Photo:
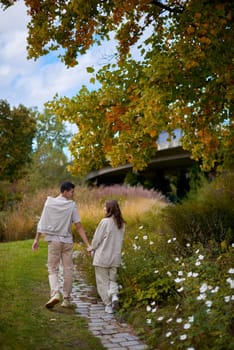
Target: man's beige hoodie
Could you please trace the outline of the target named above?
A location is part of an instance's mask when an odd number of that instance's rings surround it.
[[[71,228],[71,222],[72,214],[75,203],[73,200],[65,200],[59,196],[57,197],[47,197],[37,229],[37,232],[44,233],[52,235],[63,236],[65,237],[71,234],[70,230]]]

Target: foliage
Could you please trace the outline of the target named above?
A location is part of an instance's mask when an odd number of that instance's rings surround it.
[[[171,264],[169,271],[172,279],[176,285],[178,296],[164,307],[160,307],[156,308],[154,301],[149,302],[146,307],[145,320],[149,327],[150,336],[149,342],[151,345],[160,344],[160,349],[208,349],[221,350],[233,348],[233,318],[234,296],[233,294],[234,282],[233,276],[234,272],[234,247],[229,246],[227,252],[217,256],[210,256],[209,252],[200,245],[194,247],[189,257],[184,258],[178,255],[171,255]],[[170,239],[168,245],[176,244],[176,240]]]
[[[13,182],[23,177],[27,171],[27,167],[31,160],[33,139],[36,129],[35,118],[32,110],[28,109],[22,105],[15,107],[11,110],[8,102],[4,100],[0,100],[0,172],[0,180]]]
[[[184,199],[181,204],[174,206],[169,206],[164,209],[164,217],[166,226],[181,243],[183,247],[187,242],[191,243],[200,242],[205,245],[209,245],[210,240],[214,240],[220,243],[225,240],[229,243],[234,243],[234,232],[233,219],[234,215],[233,198],[233,172],[229,172],[227,173],[223,173],[218,176],[211,182],[206,182],[196,191],[189,194],[187,199]]]
[[[49,297],[49,286],[47,280],[48,278],[46,265],[47,253],[47,243],[41,242],[39,252],[34,254],[31,249],[32,244],[31,240],[0,244],[0,254],[1,258],[0,263],[0,292],[1,296],[0,305],[1,310],[0,319],[0,329],[1,349],[6,350],[14,349],[19,350],[23,349],[26,350],[52,349],[61,350],[75,348],[86,350],[94,349],[99,350],[104,349],[99,339],[93,336],[88,329],[86,320],[78,315],[74,310],[66,310],[58,306],[57,311],[53,312],[47,310],[44,306]]]
[[[122,312],[134,307],[139,308],[144,307],[149,303],[154,301],[155,304],[165,304],[171,296],[175,295],[175,290],[174,283],[167,273],[169,262],[168,257],[164,248],[165,237],[161,237],[157,230],[159,225],[154,222],[154,226],[144,226],[141,221],[140,227],[131,227],[130,236],[129,234],[124,243],[123,258],[122,266],[120,272],[120,284],[123,285],[123,289],[121,293],[123,301]],[[155,216],[155,212],[153,208],[151,210],[151,215],[148,214],[146,221],[147,222],[151,216]],[[133,231],[136,235],[133,237]]]
[[[101,87],[95,91],[88,91],[84,88],[72,99],[56,97],[49,105],[52,111],[78,126],[79,133],[74,137],[70,147],[74,158],[74,164],[71,168],[74,174],[85,174],[94,169],[99,169],[108,164],[115,166],[130,163],[135,170],[143,170],[157,150],[157,142],[160,132],[167,131],[173,139],[173,132],[177,127],[183,130],[182,147],[190,151],[193,159],[201,161],[202,169],[207,170],[214,168],[224,157],[223,152],[233,154],[232,138],[233,86],[233,2],[216,0],[214,1],[198,0],[170,1],[139,0],[106,2],[100,1],[45,1],[25,0],[31,20],[28,27],[28,52],[30,58],[36,58],[55,50],[68,67],[78,63],[79,55],[83,54],[91,47],[99,44],[113,33],[118,43],[115,64],[108,64],[90,78],[92,82],[97,81]],[[129,54],[137,50],[138,61]],[[88,67],[88,72],[92,73],[94,68]]]
[[[8,181],[0,181],[0,212],[14,207],[17,203],[21,201],[23,197],[23,190],[19,182],[13,184]]]
[[[67,157],[65,153],[71,136],[67,129],[67,125],[58,118],[50,114],[48,110],[45,109],[42,113],[35,111],[36,125],[36,131],[34,139],[34,143],[32,159],[32,164],[30,169],[30,173],[27,178],[27,186],[34,190],[54,186],[61,183],[65,179],[71,178],[70,174],[68,173],[66,169],[68,162]]]

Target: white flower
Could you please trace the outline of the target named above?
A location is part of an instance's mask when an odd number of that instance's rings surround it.
[[[230,268],[228,271],[229,274],[234,274],[234,268]]]
[[[165,336],[168,337],[170,337],[172,333],[173,332],[167,332]]]
[[[199,255],[198,258],[199,260],[203,260],[204,258],[204,256],[203,255]]]
[[[151,306],[147,305],[146,310],[148,312],[152,311],[151,310]]]
[[[233,242],[231,246],[234,248],[234,244]]]
[[[158,321],[162,321],[164,318],[165,317],[161,316],[157,318]]]
[[[225,296],[224,299],[224,300],[227,304],[230,300],[230,296]]]
[[[211,293],[217,293],[219,289],[219,286],[216,286],[215,288],[211,290]]]
[[[177,256],[175,259],[176,262],[180,260],[179,259]]]
[[[189,323],[185,323],[184,325],[184,329],[189,329],[191,326],[191,324]]]
[[[187,335],[185,334],[184,334],[180,336],[180,340],[186,340],[187,339]]]
[[[135,243],[132,245],[134,250],[137,250],[137,245]]]
[[[193,273],[192,272],[188,272],[187,275],[188,277],[192,277],[193,275]]]
[[[143,237],[144,240],[147,240],[148,238],[147,234],[146,236],[145,234]]]
[[[231,300],[234,300],[234,295],[232,295],[231,298]]]
[[[177,283],[178,283],[182,282],[186,279],[184,278],[177,278],[173,280]]]
[[[191,347],[187,348],[187,350],[195,350],[195,348],[194,347]]]
[[[167,242],[169,244],[172,242],[170,238]]]
[[[185,289],[182,287],[176,290],[179,292],[179,293],[183,291]]]
[[[156,304],[156,302],[154,301],[152,302],[151,303],[152,306]]]
[[[139,237],[137,236],[136,235],[134,239],[137,240],[138,240]]]
[[[198,277],[199,274],[197,273],[193,273],[193,277],[195,278]]]
[[[189,247],[190,247],[190,243],[187,243],[186,246]]]
[[[178,276],[182,276],[183,275],[183,271],[178,271]]]
[[[149,244],[152,245],[155,243],[152,241],[150,241]]]
[[[203,283],[201,287],[200,288],[200,293],[204,293],[207,289],[208,287],[206,283]]]
[[[169,323],[174,319],[172,318],[170,318],[165,322]]]
[[[173,237],[173,241],[176,241],[176,237]]]
[[[157,311],[157,307],[153,309],[152,308],[152,313],[155,313]]]
[[[139,225],[139,230],[142,230],[143,229],[143,225],[141,225],[140,227]]]
[[[147,321],[147,324],[151,324],[152,320],[150,319],[145,320]]]
[[[197,300],[202,300],[206,299],[206,295],[207,294],[204,293],[200,294],[197,298]]]
[[[177,318],[176,321],[177,323],[181,323],[182,322],[182,318]]]
[[[194,316],[193,315],[188,317],[188,322],[192,323],[193,321],[194,323]]]
[[[159,271],[160,270],[154,270],[154,272],[156,275]]]
[[[234,287],[234,280],[233,280],[230,278],[229,277],[226,281],[230,284],[230,288],[233,289]]]
[[[197,249],[195,253],[198,254],[199,252],[199,248],[198,251]]]
[[[167,274],[170,278],[172,275],[173,274],[169,271],[167,271]]]
[[[200,261],[196,261],[195,265],[198,266],[202,263]]]
[[[205,303],[208,308],[210,308],[212,305],[212,301],[208,300],[205,302]]]

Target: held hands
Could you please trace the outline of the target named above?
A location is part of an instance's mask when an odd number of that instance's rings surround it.
[[[88,254],[89,253],[91,257],[94,255],[94,251],[91,246],[88,246],[87,249]]]

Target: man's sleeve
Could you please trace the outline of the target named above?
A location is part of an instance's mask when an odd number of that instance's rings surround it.
[[[80,216],[76,205],[75,204],[73,209],[72,216],[72,222],[75,223],[81,222]]]

